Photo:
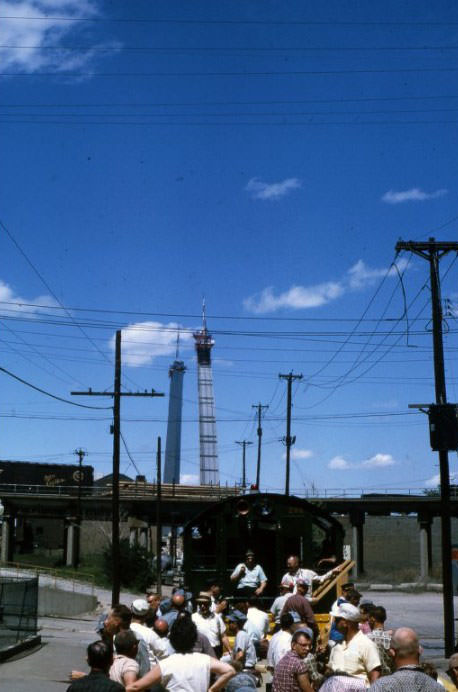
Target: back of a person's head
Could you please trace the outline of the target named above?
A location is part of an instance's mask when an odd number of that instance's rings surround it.
[[[122,655],[126,655],[131,652],[134,647],[137,643],[137,638],[135,634],[132,630],[123,630],[117,634],[114,639],[114,645],[117,653]]]
[[[294,619],[290,612],[286,612],[288,613],[283,613],[280,617],[280,625],[281,629],[286,630],[290,628],[293,624],[294,623]]]
[[[385,623],[387,617],[385,608],[382,606],[373,606],[370,612],[370,614],[375,621],[379,623]]]
[[[391,647],[395,652],[398,659],[414,659],[418,660],[420,655],[419,648],[419,642],[417,634],[412,628],[403,627],[396,630],[393,635],[391,641]]]
[[[241,661],[237,660],[231,660],[230,662],[229,660],[229,665],[234,669],[236,673],[238,673],[242,672],[243,668]]]
[[[176,593],[171,597],[172,604],[175,609],[179,610],[183,608],[185,604],[185,598],[182,594]]]
[[[112,607],[112,612],[115,616],[120,618],[121,624],[121,629],[129,629],[132,619],[132,613],[130,609],[125,605],[121,604],[117,604]]]
[[[169,638],[172,645],[176,652],[182,654],[191,653],[197,640],[197,629],[191,617],[182,616],[177,618],[172,625]]]
[[[101,639],[90,644],[87,649],[87,660],[89,667],[101,670],[107,671],[112,663],[113,653],[112,647],[106,642]]]

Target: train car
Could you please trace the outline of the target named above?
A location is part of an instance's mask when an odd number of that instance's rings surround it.
[[[279,583],[286,570],[287,556],[298,555],[303,566],[323,573],[342,561],[344,531],[340,523],[320,507],[297,497],[274,494],[264,494],[256,493],[227,499],[216,503],[199,514],[185,525],[183,535],[185,585],[195,594],[204,588],[209,578],[216,578],[223,588],[226,595],[233,591],[230,575],[237,564],[244,560],[246,550],[251,549],[255,551],[257,561],[261,564],[269,580],[264,595],[272,598],[277,595]]]
[[[43,488],[51,488],[59,486],[72,487],[78,487],[80,483],[82,487],[91,487],[93,484],[93,466],[83,465],[80,470],[78,465],[55,464],[43,463],[4,461],[0,460],[0,488],[13,485],[32,486],[40,486]]]

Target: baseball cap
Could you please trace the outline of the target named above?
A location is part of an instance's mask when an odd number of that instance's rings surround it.
[[[145,599],[137,599],[132,602],[131,607],[131,612],[135,615],[143,616],[147,614],[149,610],[149,605]]]
[[[354,622],[359,622],[361,619],[361,614],[358,608],[349,603],[345,602],[332,608],[330,614],[332,617],[339,618]]]
[[[247,618],[245,614],[238,610],[233,610],[232,613],[227,616],[227,619],[231,622],[237,622],[242,625],[247,621]]]

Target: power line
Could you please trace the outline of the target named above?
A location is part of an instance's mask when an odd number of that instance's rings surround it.
[[[3,372],[16,380],[29,387],[45,395],[54,399],[71,405],[80,407],[88,409],[105,410],[113,409],[111,407],[104,407],[79,404],[67,399],[60,397],[49,392],[27,381],[16,375],[10,371],[0,366],[0,371]]]
[[[191,47],[151,46],[136,46],[118,45],[108,46],[76,45],[72,46],[44,45],[0,45],[1,50],[33,50],[37,52],[45,51],[70,52],[89,51],[99,53],[145,52],[181,54],[208,53],[220,54],[249,53],[289,53],[332,52],[375,52],[398,51],[404,52],[429,51],[449,51],[458,50],[458,45],[428,45],[406,46],[402,45],[390,46],[316,46],[296,47],[286,46],[268,47],[244,46],[212,47],[199,46],[195,48]]]

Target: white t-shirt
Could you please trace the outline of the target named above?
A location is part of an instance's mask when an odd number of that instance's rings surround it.
[[[249,607],[247,613],[247,618],[253,625],[259,633],[259,639],[262,639],[268,633],[269,629],[269,618],[267,614],[263,611],[255,607]]]
[[[192,619],[197,627],[198,631],[205,635],[208,639],[212,647],[219,646],[221,643],[221,638],[225,631],[225,625],[220,615],[213,613],[211,613],[209,617],[204,618],[200,613],[197,612],[192,614]]]
[[[164,640],[159,637],[154,631],[146,626],[136,622],[132,622],[130,628],[132,630],[145,641],[148,646],[151,667],[154,665],[160,660],[168,656],[167,646]]]
[[[160,670],[161,668],[162,685],[172,692],[207,692],[210,685],[210,656],[205,654],[197,653],[180,654],[176,653],[159,662]]]
[[[287,652],[291,650],[291,646],[292,634],[284,630],[280,630],[273,635],[270,641],[267,654],[267,665],[274,668]]]

